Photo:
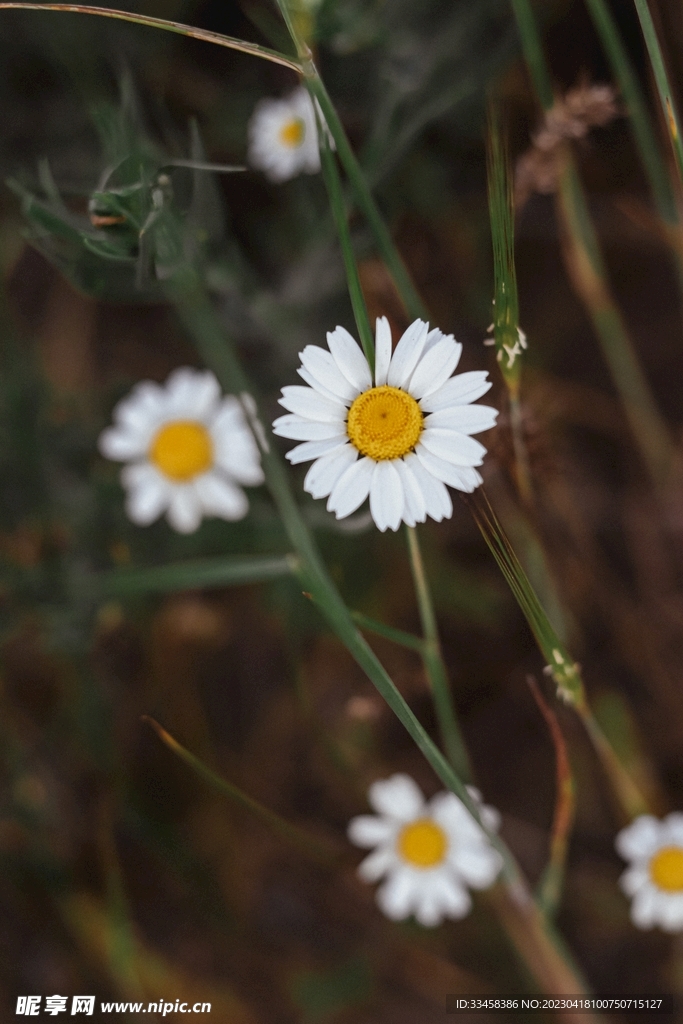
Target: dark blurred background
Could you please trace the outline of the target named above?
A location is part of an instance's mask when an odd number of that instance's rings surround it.
[[[199,365],[191,343],[164,302],[137,294],[84,294],[26,240],[19,201],[6,187],[0,197],[2,374],[0,378],[0,999],[3,1019],[13,1019],[17,994],[92,992],[103,998],[211,1000],[218,1022],[426,1023],[443,1020],[445,993],[531,991],[534,984],[514,957],[484,896],[467,919],[432,930],[385,921],[354,871],[361,855],[344,839],[348,818],[365,811],[368,784],[397,770],[411,772],[430,796],[439,784],[392,715],[293,583],[93,602],[77,582],[116,565],[150,565],[201,555],[287,550],[282,528],[264,491],[250,493],[251,514],[238,525],[209,520],[191,538],[173,534],[164,521],[140,530],[125,520],[117,467],[98,456],[95,442],[117,399],[143,377],[161,381],[177,365]],[[588,319],[563,267],[552,195],[532,195],[517,218],[521,324],[530,339],[521,386],[535,496],[532,524],[515,497],[505,392],[490,348],[483,347],[493,292],[484,142],[486,92],[496,82],[504,98],[513,158],[527,149],[539,116],[506,0],[324,0],[317,12],[316,46],[321,72],[434,322],[465,345],[460,369],[490,369],[501,414],[485,469],[487,489],[553,619],[582,665],[596,717],[660,812],[683,808],[682,570],[683,510],[679,497],[662,503],[651,490]],[[82,208],[104,168],[92,104],[119,104],[120,81],[129,76],[148,136],[174,154],[187,153],[191,118],[196,118],[207,155],[219,163],[244,162],[248,119],[259,97],[286,93],[296,82],[286,69],[178,36],[98,18],[4,10],[0,15],[0,175],[36,188],[43,158],[68,205]],[[503,812],[502,834],[535,883],[546,862],[555,795],[553,746],[525,679],[543,668],[531,635],[464,506],[456,497],[453,519],[421,528],[455,699],[484,798]],[[278,187],[252,172],[218,178],[225,220],[206,275],[247,368],[274,416],[279,387],[296,381],[297,352],[339,322],[353,329],[341,260],[320,176],[303,176]],[[657,223],[625,116],[582,138],[576,150],[615,291],[662,412],[679,446],[683,416],[681,314],[674,263]],[[634,930],[616,881],[623,867],[612,846],[622,819],[575,716],[559,707],[577,784],[578,807],[559,925],[596,992],[683,992],[683,947],[680,938]],[[348,605],[404,629],[420,631],[403,535],[379,535],[362,512],[340,525],[299,489],[300,500]],[[609,83],[611,74],[585,8],[578,0],[542,3],[546,49],[558,94],[581,81]],[[151,715],[192,752],[262,803],[341,850],[341,864],[331,868],[290,847],[261,821],[209,789],[163,745],[141,715]],[[276,8],[266,0],[148,0],[126,8],[288,49]],[[406,316],[360,218],[352,224],[371,316],[386,312],[398,331]],[[418,657],[379,639],[371,642],[422,722],[435,729],[426,682]],[[675,80],[683,55],[683,7],[652,3]],[[612,8],[649,97],[653,89],[633,5],[614,1]]]

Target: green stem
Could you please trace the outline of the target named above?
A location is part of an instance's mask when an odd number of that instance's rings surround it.
[[[294,825],[247,794],[237,786],[217,774],[198,758],[185,748],[152,717],[143,714],[142,720],[151,726],[164,744],[202,779],[219,792],[247,809],[261,819],[274,831],[308,854],[313,856],[317,859],[330,862],[338,859],[338,854],[332,852],[328,846],[322,844],[310,834]]]
[[[554,93],[549,68],[546,61],[541,39],[532,8],[528,0],[510,0],[512,5],[520,36],[525,60],[533,81],[535,90],[542,107],[547,111],[551,109],[554,103]]]
[[[332,102],[314,63],[311,52],[305,40],[297,30],[286,0],[277,0],[280,11],[296,47],[304,77],[309,90],[317,100],[335,144],[337,153],[346,173],[355,201],[366,219],[375,239],[379,252],[391,275],[407,311],[412,318],[428,320],[429,314],[417,291],[379,211]]]
[[[416,528],[406,526],[406,530],[411,568],[416,592],[424,639],[422,657],[432,693],[443,746],[449,759],[462,779],[471,782],[472,776],[471,766],[454,708],[449,680],[441,648],[435,612],[423,561]]]
[[[214,588],[264,582],[292,575],[298,567],[298,560],[294,554],[282,556],[263,556],[253,555],[194,560],[146,568],[119,568],[100,574],[96,581],[97,590],[102,596],[121,597],[147,592],[169,592],[187,589]]]
[[[366,631],[382,637],[398,645],[414,651],[422,655],[426,644],[421,638],[403,630],[383,624],[360,612],[352,611],[350,615],[356,624]]]
[[[197,28],[177,22],[119,10],[88,5],[11,2],[0,2],[0,9],[36,10],[95,15],[160,29],[217,45],[276,63],[286,67],[298,74],[302,72],[301,66],[295,59],[271,49],[218,33]]]
[[[662,159],[645,98],[623,42],[615,19],[606,0],[584,0],[606,52],[626,105],[640,157],[650,184],[651,191],[660,216],[670,226],[678,225],[678,215],[674,197],[665,165]]]
[[[348,224],[346,209],[341,183],[335,159],[330,148],[328,136],[324,124],[318,124],[322,168],[329,199],[342,251],[350,298],[359,335],[364,353],[374,377],[374,341],[360,280]]]
[[[681,137],[678,117],[671,88],[669,82],[662,52],[657,36],[653,20],[646,0],[634,0],[655,77],[666,125],[667,125],[681,185],[683,185],[683,141]]]

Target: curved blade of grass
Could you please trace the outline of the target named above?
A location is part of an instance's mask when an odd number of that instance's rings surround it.
[[[674,195],[665,165],[662,159],[645,98],[623,42],[615,19],[606,0],[584,0],[600,37],[627,108],[635,140],[659,215],[668,225],[678,225],[678,216]]]
[[[533,81],[534,87],[540,103],[544,110],[550,110],[554,103],[554,93],[549,68],[546,61],[541,39],[529,0],[511,0],[511,4],[518,26],[525,60]]]
[[[140,719],[150,725],[164,744],[199,776],[213,788],[236,803],[246,808],[262,820],[275,832],[295,845],[298,849],[323,861],[332,862],[338,859],[339,854],[303,830],[292,824],[251,797],[234,784],[218,775],[198,758],[185,748],[152,717],[143,714]]]
[[[646,0],[634,0],[655,78],[663,111],[671,142],[681,185],[683,185],[683,141],[681,137],[679,120],[661,49],[652,17]]]
[[[102,574],[97,578],[97,586],[100,594],[112,597],[121,597],[150,592],[162,593],[189,589],[212,588],[265,582],[291,575],[296,571],[298,564],[297,556],[289,554],[282,556],[259,556],[255,555],[195,560],[147,568],[118,568]]]
[[[296,59],[262,46],[214,32],[197,28],[173,21],[120,10],[87,5],[13,2],[0,2],[0,9],[36,10],[95,15],[160,29],[210,43],[241,52],[285,66],[298,74],[302,73],[301,65]]]
[[[533,676],[529,675],[526,680],[548,727],[555,750],[556,764],[556,800],[550,840],[550,858],[537,887],[538,901],[545,913],[553,916],[556,912],[560,901],[565,871],[569,835],[573,824],[575,804],[575,785],[564,737],[555,714],[544,698]]]
[[[317,116],[321,164],[330,204],[342,251],[349,293],[356,323],[363,350],[374,378],[374,338],[361,285],[348,223],[346,207],[336,161],[330,147],[328,134],[321,117]]]
[[[361,629],[382,637],[398,645],[422,654],[424,650],[424,640],[409,632],[383,624],[360,612],[354,611],[351,614],[352,619]]]
[[[545,672],[552,677],[557,687],[557,695],[563,701],[573,707],[582,720],[605,771],[624,815],[629,819],[648,812],[648,803],[638,787],[620,761],[591,712],[587,700],[580,667],[556,633],[482,488],[473,495],[463,496],[485,540],[525,617],[546,662]]]
[[[463,780],[472,781],[472,771],[467,751],[456,715],[449,678],[443,658],[435,613],[427,576],[425,571],[416,528],[406,527],[409,556],[424,638],[422,653],[422,659],[430,686],[443,746],[449,760]]]

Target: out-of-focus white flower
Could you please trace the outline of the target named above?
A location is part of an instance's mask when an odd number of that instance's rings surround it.
[[[661,821],[651,815],[641,815],[617,834],[615,847],[622,858],[631,863],[619,880],[625,894],[632,898],[631,919],[637,928],[648,929],[658,926],[669,933],[683,930],[683,812],[672,812]]]
[[[282,182],[302,173],[318,173],[321,168],[315,110],[311,99],[305,88],[299,87],[286,97],[279,99],[266,98],[258,102],[250,121],[248,131],[249,144],[248,159],[251,166],[264,172],[272,182]]]
[[[113,410],[114,425],[100,434],[99,449],[106,458],[127,463],[122,471],[121,480],[127,491],[126,510],[131,520],[139,526],[149,525],[165,512],[170,525],[181,534],[195,532],[204,516],[215,516],[228,520],[242,519],[248,511],[248,500],[239,484],[256,485],[263,482],[259,453],[238,401],[234,396],[221,397],[220,387],[213,373],[184,367],[175,370],[163,386],[151,381],[141,381]]]
[[[348,836],[356,846],[375,849],[360,865],[358,871],[361,878],[369,884],[385,878],[376,895],[377,903],[384,914],[394,920],[402,920],[413,914],[421,925],[432,927],[440,924],[443,918],[461,919],[469,912],[472,903],[467,887],[482,890],[493,884],[502,866],[502,858],[459,798],[450,792],[439,793],[427,803],[412,777],[398,773],[385,780],[375,782],[369,789],[368,800],[378,816],[364,815],[352,819],[348,827]],[[471,787],[470,793],[480,806],[482,819],[488,828],[497,829],[500,818],[495,808],[481,806],[481,795]]]
[[[303,442],[286,455],[293,464],[314,460],[303,486],[315,498],[328,497],[327,507],[339,519],[351,515],[369,496],[371,514],[379,530],[396,530],[402,521],[412,526],[429,516],[439,521],[452,515],[452,502],[445,485],[470,493],[483,481],[475,467],[481,464],[487,449],[470,435],[492,428],[498,411],[491,407],[470,404],[490,389],[486,371],[473,371],[453,376],[463,348],[453,338],[417,319],[404,333],[392,355],[391,329],[385,316],[377,320],[374,382],[367,360],[353,337],[342,326],[327,334],[329,350],[309,345],[300,354],[302,365],[298,372],[309,386],[284,386],[280,403],[290,413],[275,420],[274,433]]]

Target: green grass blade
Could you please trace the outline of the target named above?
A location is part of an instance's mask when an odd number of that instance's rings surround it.
[[[668,129],[681,185],[683,185],[683,141],[681,137],[679,120],[661,49],[652,17],[646,0],[634,0],[654,74],[664,115],[665,122]]]
[[[335,157],[331,150],[326,128],[318,117],[318,128],[320,144],[321,165],[333,216],[342,251],[348,287],[356,324],[363,350],[374,376],[374,338],[362,289],[349,228],[345,201]]]
[[[528,0],[510,0],[519,30],[525,60],[532,78],[537,95],[544,110],[548,110],[552,108],[554,101],[554,93],[549,69],[546,61],[541,38],[533,11]]]
[[[674,225],[679,222],[674,196],[666,167],[662,159],[645,98],[623,42],[615,19],[606,0],[584,0],[600,37],[627,108],[634,137],[658,212],[667,224]]]
[[[352,619],[361,629],[382,637],[398,645],[422,654],[424,650],[424,642],[420,637],[408,632],[382,623],[360,612],[354,611],[351,614]]]
[[[162,593],[190,589],[213,588],[266,582],[288,576],[295,572],[299,561],[292,554],[283,556],[237,556],[209,559],[201,559],[149,568],[118,568],[102,574],[98,577],[96,585],[100,594],[110,597],[125,597],[143,593]]]
[[[333,862],[338,859],[338,853],[322,843],[317,839],[252,798],[237,786],[217,774],[202,761],[185,748],[152,717],[145,715],[141,719],[150,725],[164,744],[199,776],[213,788],[236,803],[244,807],[267,824],[275,832],[292,843],[300,850],[317,859],[329,862]]]
[[[89,5],[11,2],[0,2],[0,9],[33,10],[95,15],[160,29],[217,45],[276,63],[286,67],[298,74],[302,72],[300,63],[295,59],[271,49],[221,34],[197,28],[174,21],[113,9]]]

